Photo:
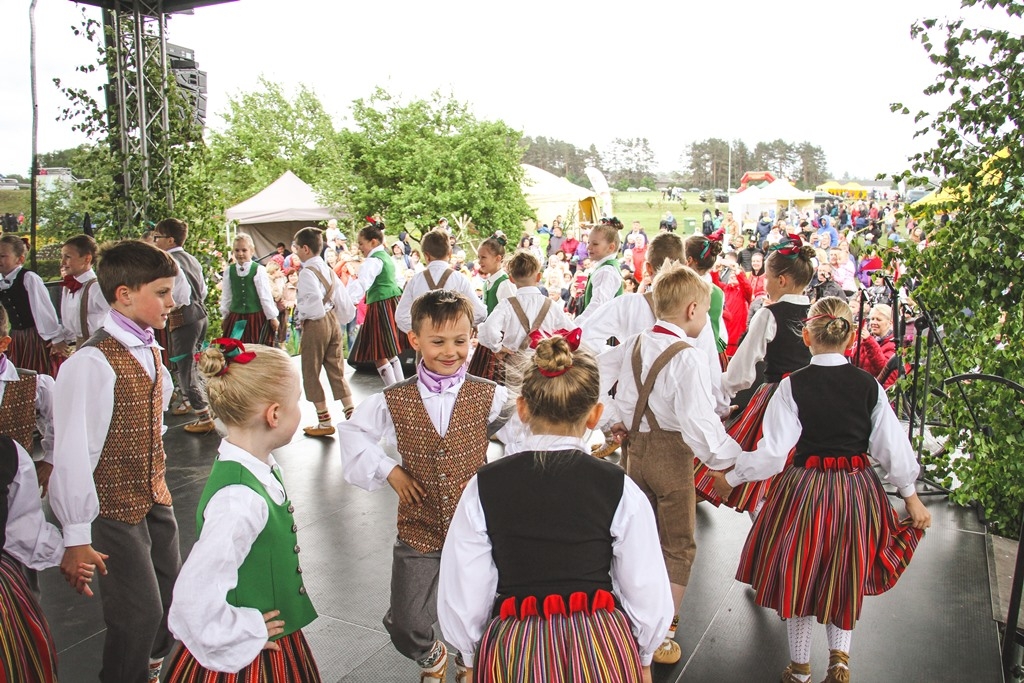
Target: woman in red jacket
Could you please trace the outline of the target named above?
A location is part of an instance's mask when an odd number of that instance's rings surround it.
[[[890,305],[878,303],[871,308],[866,325],[862,327],[861,338],[849,353],[853,363],[875,377],[887,388],[894,383],[898,375],[895,369],[887,373],[885,377],[880,376],[896,351],[891,309]]]
[[[712,282],[723,290],[725,296],[723,318],[728,334],[728,343],[725,355],[730,358],[736,353],[740,340],[747,329],[748,313],[753,291],[750,280],[737,261],[735,252],[729,252],[723,255],[721,264],[711,272]]]

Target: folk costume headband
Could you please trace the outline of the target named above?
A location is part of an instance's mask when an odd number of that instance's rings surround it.
[[[769,247],[769,251],[774,252],[791,259],[795,259],[799,255],[803,245],[802,239],[799,234],[788,233],[780,242]]]
[[[212,344],[219,346],[225,359],[225,365],[215,376],[220,377],[227,373],[230,366],[233,363],[247,364],[256,357],[256,353],[252,351],[246,351],[244,345],[240,340],[232,338],[218,338],[213,340]],[[199,361],[200,352],[195,355],[195,360]]]

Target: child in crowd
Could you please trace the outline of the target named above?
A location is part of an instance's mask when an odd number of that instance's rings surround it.
[[[590,457],[583,437],[601,418],[598,371],[593,355],[578,349],[578,331],[575,338],[557,335],[538,341],[535,354],[523,358],[517,412],[533,433],[522,444],[525,450],[480,469],[467,485],[454,516],[441,557],[438,609],[442,630],[467,663],[474,662],[475,681],[489,682],[649,681],[652,657],[671,621],[670,591],[651,507],[638,487],[617,467]]]
[[[714,284],[709,273],[722,251],[723,232],[717,231],[708,236],[696,235],[688,237],[684,243],[685,264],[694,270],[712,285],[710,316],[712,334],[717,348],[722,371],[726,369],[728,363],[726,353],[728,342],[728,333],[723,319],[725,299],[723,291]]]
[[[56,384],[54,403],[55,439],[54,470],[50,487],[50,504],[63,529],[66,548],[60,571],[69,579],[80,564],[95,564],[99,569],[103,617],[106,630],[100,679],[103,683],[158,680],[161,663],[175,641],[165,626],[173,585],[181,564],[177,528],[170,493],[165,482],[165,458],[162,439],[163,417],[172,389],[170,375],[160,363],[159,349],[153,339],[152,328],[164,326],[175,304],[172,293],[178,269],[174,257],[144,242],[127,240],[102,249],[96,270],[99,286],[111,309],[100,328],[65,364]],[[105,552],[114,559],[108,569]]]
[[[465,373],[472,328],[473,308],[463,295],[445,290],[434,290],[419,297],[413,304],[410,343],[422,356],[415,376],[368,397],[358,407],[352,419],[338,426],[344,477],[347,482],[373,492],[388,483],[399,495],[398,537],[394,546],[390,606],[383,622],[397,650],[421,666],[421,683],[441,683],[445,677],[448,652],[432,626],[437,621],[437,581],[442,545],[465,482],[485,463],[489,438],[506,420],[507,389]],[[397,446],[402,465],[387,456],[379,443],[383,439]]]
[[[227,430],[196,510],[198,538],[178,577],[169,615],[169,628],[183,644],[170,663],[167,682],[257,681],[320,682],[317,666],[301,629],[318,617],[304,587],[292,504],[271,451],[289,443],[299,423],[300,382],[289,357],[279,349],[255,345],[247,347],[233,339],[218,339],[200,355],[199,369],[205,380],[210,401]]]
[[[220,308],[223,320],[222,331],[224,336],[239,338],[245,343],[272,344],[278,329],[278,309],[275,302],[267,269],[253,259],[255,248],[252,238],[242,232],[236,236],[233,242],[234,265],[228,264],[223,276]],[[241,335],[236,334],[235,328],[241,324]]]
[[[0,303],[7,312],[11,329],[10,359],[16,367],[55,377],[61,360],[70,353],[64,339],[64,331],[57,319],[57,314],[42,279],[35,273],[23,267],[27,250],[25,242],[17,235],[5,234],[0,240]]]
[[[809,300],[803,293],[814,271],[812,260],[814,248],[804,244],[798,235],[791,234],[772,247],[766,265],[766,288],[771,304],[762,307],[752,318],[747,333],[723,378],[723,393],[730,397],[752,385],[757,376],[757,364],[764,360],[764,382],[753,395],[744,411],[728,428],[729,434],[746,450],[752,450],[760,439],[765,407],[783,377],[806,365],[810,360],[810,353],[801,340],[798,331],[809,308]],[[770,486],[771,481],[760,481],[737,487],[726,505],[755,514]],[[722,502],[713,489],[713,481],[706,469],[698,465],[695,475],[698,493],[717,505]]]
[[[277,310],[277,318],[278,324],[276,328],[277,332],[275,338],[276,344],[281,345],[286,341],[288,324],[288,312],[284,297],[284,291],[287,284],[287,278],[276,261],[270,260],[265,267],[270,286],[270,291]]]
[[[560,329],[569,329],[573,327],[572,322],[560,307],[553,305],[551,299],[542,295],[537,287],[541,275],[539,261],[529,252],[522,251],[515,254],[508,263],[507,272],[516,289],[515,294],[499,302],[478,330],[478,343],[500,357],[526,348],[530,341],[530,335],[536,332],[550,333]],[[482,352],[479,345],[476,353]]]
[[[38,375],[30,371],[19,371],[5,355],[6,350],[11,341],[7,311],[0,306],[0,435],[11,437],[31,454],[34,444],[34,431],[38,431],[41,436],[42,457],[35,465],[38,482],[45,496],[53,467],[53,446],[54,440],[53,417],[53,399],[54,379],[46,375]]]
[[[427,292],[444,289],[461,293],[470,301],[474,309],[473,321],[474,327],[483,322],[487,315],[487,310],[481,300],[474,294],[471,282],[466,276],[451,269],[448,263],[451,253],[449,237],[444,231],[434,229],[424,235],[421,241],[421,246],[426,257],[427,265],[423,271],[416,273],[405,286],[395,312],[395,321],[399,331],[403,336],[412,329],[412,319],[411,312],[414,301]]]
[[[791,663],[783,673],[782,683],[803,683],[810,680],[810,652],[814,619],[825,625],[830,653],[826,683],[849,683],[849,657],[852,634],[865,595],[878,595],[890,589],[906,569],[931,517],[914,490],[920,466],[880,384],[868,374],[849,364],[844,356],[856,337],[851,309],[838,298],[828,297],[815,302],[800,336],[813,355],[809,365],[783,378],[766,408],[763,433],[754,452],[741,454],[731,472],[714,474],[716,492],[727,499],[733,485],[779,476],[745,543],[736,579],[754,587],[757,604],[773,609],[786,621]],[[867,457],[877,461],[904,500],[911,524],[901,523]],[[786,466],[792,449],[797,452],[790,468]]]
[[[349,358],[350,364],[373,362],[386,387],[404,379],[399,354],[409,348],[406,337],[399,334],[395,320],[396,307],[402,292],[395,278],[394,266],[383,246],[384,236],[382,222],[372,222],[360,230],[357,242],[364,259],[357,277],[348,285],[348,292],[352,301],[358,301],[365,296],[367,307],[366,315]]]
[[[28,453],[18,442],[6,435],[0,435],[0,672],[2,680],[14,682],[53,683],[57,681],[56,649],[45,616],[25,575],[26,570],[39,570],[60,564],[64,551],[63,541],[57,528],[45,521],[39,495],[35,469]],[[81,592],[91,595],[90,583],[95,570],[95,565],[83,564],[78,566],[71,580]]]
[[[691,269],[674,262],[663,265],[654,279],[654,306],[657,317],[655,324],[602,356],[602,365],[618,383],[615,399],[607,411],[612,432],[625,444],[626,472],[648,497],[657,517],[661,547],[671,583],[673,620],[654,656],[654,662],[671,664],[680,660],[681,650],[675,639],[678,615],[696,553],[693,463],[697,460],[716,470],[730,466],[741,449],[728,435],[713,407],[708,355],[696,347],[696,339],[707,324],[711,286]]]
[[[321,370],[325,370],[335,400],[341,400],[345,418],[351,417],[354,407],[351,391],[344,374],[342,346],[342,327],[355,316],[355,309],[347,292],[334,273],[319,255],[322,250],[322,233],[318,228],[308,227],[298,231],[294,238],[294,253],[303,263],[298,279],[297,302],[297,316],[302,326],[301,358],[303,382],[306,399],[314,404],[317,411],[317,425],[303,428],[305,435],[318,437],[331,435],[335,433],[320,378]]]
[[[180,391],[198,417],[198,421],[184,426],[186,433],[206,434],[214,430],[215,426],[194,366],[194,354],[199,351],[206,337],[208,318],[204,303],[207,295],[207,285],[201,266],[196,258],[184,250],[183,246],[188,236],[188,224],[178,219],[170,218],[157,222],[155,235],[157,246],[172,256],[179,268],[174,285],[173,294],[175,308],[168,322],[171,350]]]
[[[93,264],[96,259],[98,248],[94,239],[90,236],[82,234],[68,239],[61,248],[61,270],[63,277],[61,301],[61,319],[67,343],[75,343],[79,347],[95,331],[99,329],[106,314],[109,310],[109,305],[96,287],[97,282]]]
[[[516,293],[516,288],[504,268],[504,262],[506,239],[501,233],[497,233],[481,243],[478,252],[478,267],[480,274],[484,276],[483,289],[483,300],[486,307],[486,315],[491,315],[499,303],[507,300]],[[504,362],[485,344],[480,343],[479,340],[470,363],[469,373],[504,384]]]
[[[582,308],[576,319],[581,322],[594,313],[602,305],[621,295],[623,291],[622,279],[619,273],[620,265],[616,258],[620,244],[620,236],[618,231],[612,224],[603,223],[591,229],[588,246],[588,253],[594,264],[588,276],[583,296]]]

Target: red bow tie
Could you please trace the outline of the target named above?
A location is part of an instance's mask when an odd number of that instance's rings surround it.
[[[83,283],[79,282],[75,277],[69,275],[64,277],[62,282],[63,286],[69,290],[72,294],[76,292],[83,287]]]

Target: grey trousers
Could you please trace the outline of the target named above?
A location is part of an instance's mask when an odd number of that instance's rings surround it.
[[[169,333],[171,345],[170,353],[171,357],[180,357],[175,363],[175,372],[182,395],[186,397],[193,409],[198,411],[207,408],[207,400],[198,379],[194,358],[206,336],[208,323],[208,318],[204,317],[199,321],[176,328]]]
[[[104,683],[146,683],[148,679],[149,659],[167,656],[175,642],[167,627],[167,616],[174,584],[181,566],[177,525],[172,506],[154,505],[142,521],[135,526],[99,517],[92,524],[93,548],[109,556],[106,575],[97,574],[106,632],[100,680]]]
[[[397,538],[393,550],[390,607],[382,622],[397,650],[411,660],[421,660],[429,654],[438,638],[434,625],[437,621],[437,591],[441,552],[420,553]]]

